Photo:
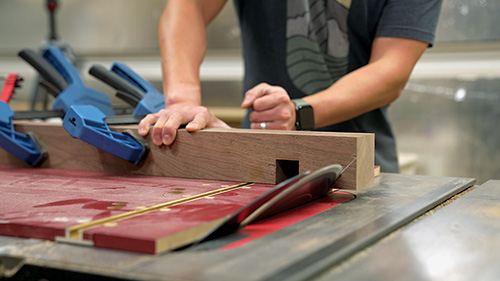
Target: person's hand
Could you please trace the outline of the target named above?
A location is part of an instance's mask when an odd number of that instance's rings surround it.
[[[139,134],[142,136],[147,136],[151,128],[153,142],[154,144],[159,146],[163,144],[168,145],[172,144],[175,139],[178,128],[182,125],[186,125],[186,130],[189,132],[200,130],[204,128],[231,128],[227,124],[213,115],[206,107],[200,106],[183,106],[178,105],[174,106],[171,106],[156,113],[149,114],[140,121],[138,128]],[[154,123],[154,127],[150,128]]]
[[[242,108],[252,108],[253,110],[250,115],[251,125],[251,129],[266,129],[289,130],[295,130],[295,106],[284,88],[277,86],[272,86],[266,83],[262,83],[247,91],[244,100],[241,105]]]

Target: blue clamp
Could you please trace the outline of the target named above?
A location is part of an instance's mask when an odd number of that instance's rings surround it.
[[[165,108],[165,102],[163,94],[157,91],[155,87],[146,80],[140,76],[131,69],[126,65],[122,63],[116,62],[111,66],[111,71],[114,72],[126,80],[136,88],[140,91],[145,94],[143,98],[138,103],[133,113],[134,116],[143,116],[151,113],[155,113],[164,108]]]
[[[69,86],[60,93],[53,102],[52,107],[67,112],[72,105],[92,105],[98,108],[107,116],[114,116],[114,111],[111,102],[108,96],[102,93],[90,88],[85,85],[78,72],[68,58],[57,47],[49,46],[42,51],[42,57],[52,65],[62,76],[68,82]]]
[[[84,141],[96,147],[128,161],[136,165],[141,165],[149,152],[149,148],[147,144],[141,137],[136,135],[133,131],[127,130],[122,133],[112,132],[104,121],[107,116],[94,106],[84,105],[76,105],[70,107],[63,120],[63,126],[69,133],[73,137]]]
[[[26,134],[22,134],[14,130],[12,119],[14,113],[7,103],[0,101],[0,147],[1,147],[19,159],[34,167],[38,166],[47,158],[48,154],[46,149],[33,132],[29,132]]]

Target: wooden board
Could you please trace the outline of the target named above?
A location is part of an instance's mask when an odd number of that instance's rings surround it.
[[[331,164],[348,165],[354,158],[356,159],[339,180],[336,186],[346,189],[360,189],[373,183],[374,173],[374,134],[293,131],[229,129],[207,129],[192,133],[180,129],[174,145],[157,147],[152,142],[151,137],[145,137],[151,148],[150,153],[143,165],[139,167],[72,137],[58,124],[18,122],[15,127],[18,132],[34,131],[48,151],[49,157],[41,167],[96,171],[103,171],[133,174],[236,181],[246,181],[275,184],[291,176],[308,171],[314,171]],[[27,165],[0,149],[0,164]],[[111,129],[118,131],[129,129],[136,131],[137,125],[115,127]]]
[[[101,172],[19,168],[0,164],[0,235],[53,240],[88,245],[97,247],[155,254],[177,248],[198,240],[225,218],[273,187],[268,184],[254,184],[220,181],[198,180],[150,176],[128,176]],[[336,204],[352,199],[351,194],[349,197],[341,196]]]

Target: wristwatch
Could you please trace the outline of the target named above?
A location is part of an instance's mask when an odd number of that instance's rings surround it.
[[[295,104],[296,120],[295,124],[298,131],[299,130],[310,130],[314,129],[315,122],[314,119],[314,114],[312,106],[302,99],[292,99],[291,101]]]

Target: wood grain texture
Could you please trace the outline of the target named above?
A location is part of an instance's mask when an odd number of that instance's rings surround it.
[[[374,151],[374,134],[291,131],[228,129],[207,129],[192,133],[180,129],[173,145],[156,147],[149,136],[145,137],[151,148],[149,155],[143,164],[139,167],[72,137],[58,124],[23,122],[16,122],[16,130],[23,133],[29,131],[35,132],[50,154],[41,167],[96,171],[101,171],[147,175],[237,181],[249,181],[263,183],[277,183],[284,179],[278,163],[285,163],[286,169],[296,169],[295,174],[319,169],[330,164],[339,164],[345,167],[355,157],[357,158],[337,182],[337,187],[348,189],[360,189],[373,183]],[[28,166],[1,149],[0,152],[0,163],[5,164]],[[136,130],[137,125],[111,127],[112,130],[120,131],[126,129]]]

